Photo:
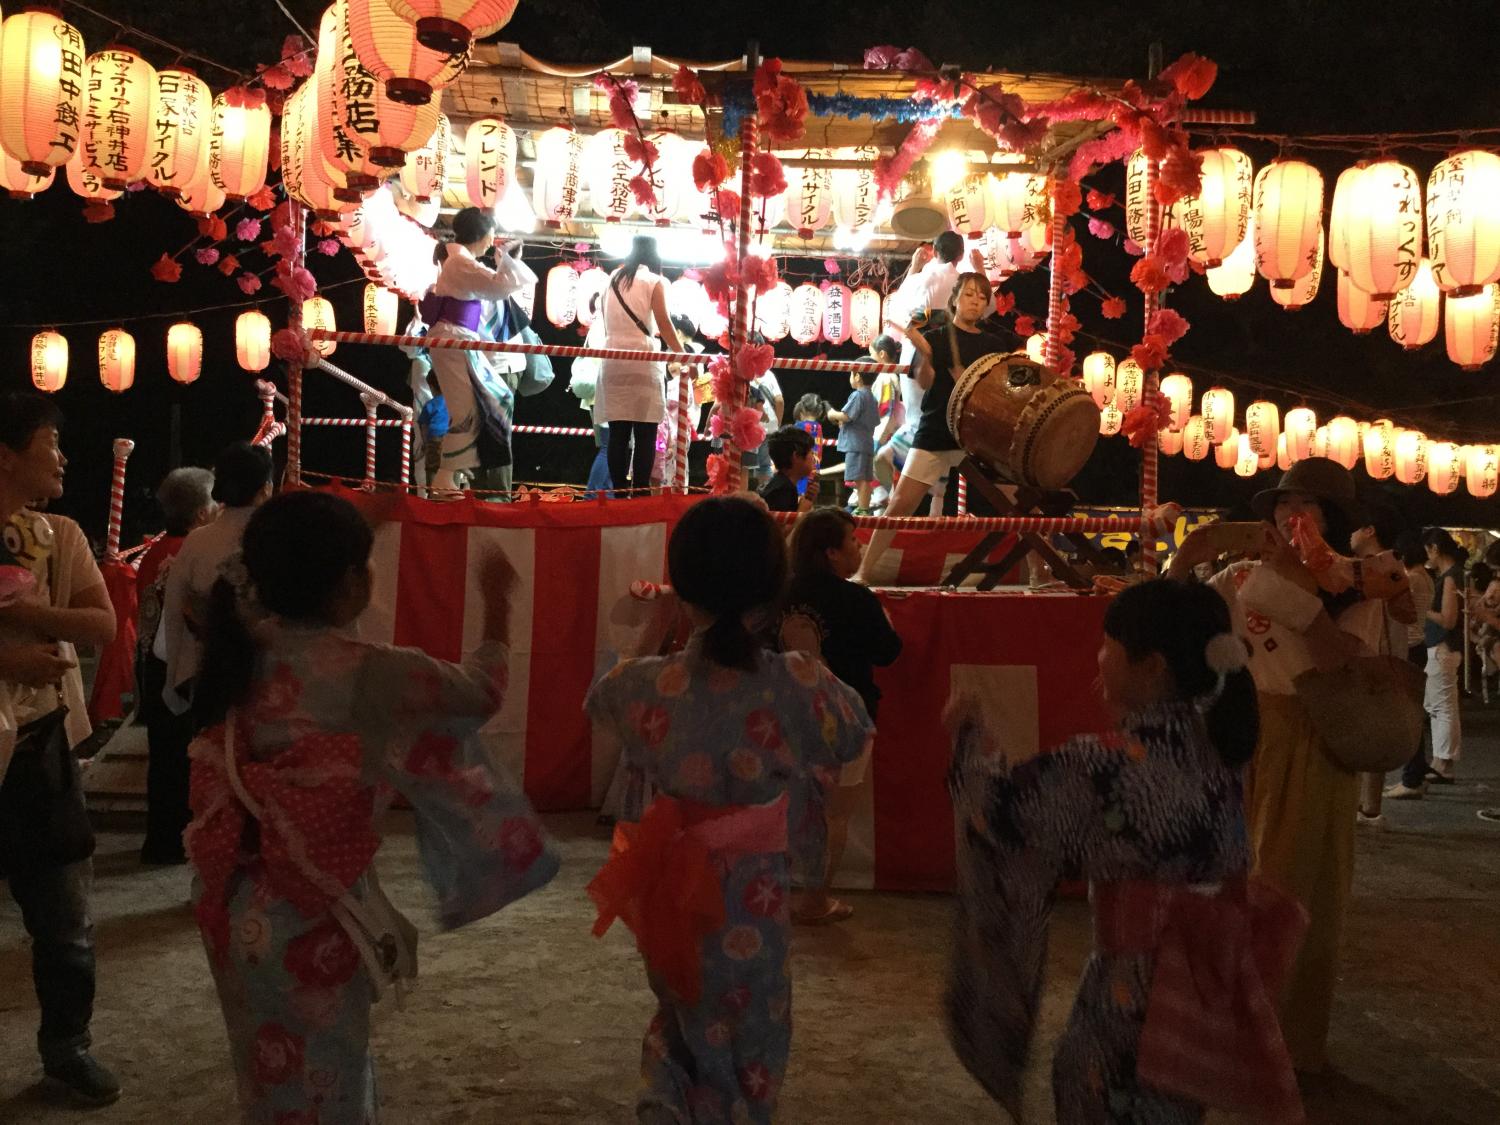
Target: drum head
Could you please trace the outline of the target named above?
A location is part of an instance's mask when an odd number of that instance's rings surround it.
[[[975,386],[998,366],[1003,369],[994,371],[995,377],[1005,380],[1007,386],[1024,395],[1026,389],[1040,384],[1042,369],[1021,352],[1011,353],[990,353],[980,357],[967,367],[957,380],[947,408],[947,420],[950,432],[961,440],[963,411]]]
[[[1046,490],[1060,489],[1066,486],[1088,461],[1099,438],[1100,412],[1091,395],[1077,381],[1058,381],[1036,394],[1020,422],[1011,454],[1011,463],[1025,482]]]

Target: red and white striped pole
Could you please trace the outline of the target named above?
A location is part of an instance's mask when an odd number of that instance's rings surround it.
[[[294,486],[301,483],[302,365],[299,361],[288,364],[288,384],[286,422],[287,447],[286,482]],[[290,224],[296,235],[296,248],[290,260],[292,269],[303,266],[305,235],[305,212],[301,204],[289,197],[285,202],[289,210]],[[294,330],[302,327],[301,302],[289,301],[289,324]]]
[[[1142,449],[1141,484],[1141,507],[1143,519],[1158,506],[1159,439],[1157,425],[1148,425]],[[1149,256],[1154,252],[1160,231],[1161,211],[1155,195],[1160,165],[1156,161],[1147,160],[1145,181],[1146,203],[1146,223],[1144,253]],[[1156,412],[1159,392],[1159,372],[1154,369],[1145,373],[1142,403],[1149,410]],[[1156,572],[1156,537],[1143,535],[1141,543],[1141,566],[1148,575]],[[1149,333],[1152,320],[1160,305],[1159,294],[1144,294],[1144,332]]]
[[[682,366],[678,375],[678,392],[676,401],[673,437],[675,453],[673,490],[684,495],[688,489],[688,464],[692,429],[691,408],[692,368]]]
[[[1052,210],[1051,225],[1052,252],[1049,278],[1047,333],[1044,350],[1045,365],[1054,371],[1058,370],[1059,357],[1063,346],[1060,338],[1064,281],[1063,272],[1059,265],[1060,250],[1067,227],[1067,219],[1058,208],[1055,189],[1049,192]],[[1066,377],[1068,372],[1058,372]]]
[[[133,440],[121,438],[113,441],[113,464],[106,546],[106,559],[117,562],[120,557],[120,545],[126,473],[126,464],[135,447]]]
[[[966,478],[960,470],[957,475],[957,491],[956,510],[958,515],[968,515],[968,487]]]
[[[360,397],[364,405],[366,414],[365,424],[366,430],[364,490],[369,491],[374,489],[376,470],[376,458],[377,448],[376,441],[378,430],[376,419],[378,403],[373,397],[362,393]]]
[[[752,212],[749,179],[749,170],[758,145],[758,124],[754,113],[745,113],[740,127],[740,205],[737,231],[736,260],[739,264],[730,339],[729,362],[734,376],[730,381],[730,402],[719,404],[726,424],[745,407],[747,384],[741,377],[740,354],[748,342],[749,314],[749,289],[743,266],[749,251]],[[726,432],[725,455],[728,462],[727,487],[729,491],[738,491],[743,485],[742,452]],[[752,49],[747,56],[747,67],[753,76],[759,65],[758,50]]]
[[[412,420],[408,414],[401,421],[401,470],[400,483],[404,486],[411,486],[413,426]]]

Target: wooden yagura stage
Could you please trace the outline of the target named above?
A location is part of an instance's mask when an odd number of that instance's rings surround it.
[[[490,504],[465,501],[441,505],[400,495],[342,491],[375,523],[375,596],[358,629],[366,639],[418,646],[445,659],[457,659],[479,643],[478,563],[489,550],[502,550],[520,575],[521,589],[512,620],[512,661],[506,702],[486,732],[496,757],[519,778],[540,811],[562,811],[598,806],[613,774],[619,749],[585,717],[580,705],[590,684],[639,643],[650,615],[629,590],[635,581],[665,582],[665,547],[671,527],[696,497],[668,496],[624,502]],[[944,780],[950,756],[942,715],[953,691],[978,694],[995,722],[1024,749],[1039,750],[1104,723],[1092,683],[1105,599],[1067,594],[985,594],[918,589],[882,591],[882,598],[905,646],[900,660],[878,677],[884,695],[866,800],[852,822],[846,885],[893,890],[947,890],[953,879],[953,826]],[[914,532],[898,535],[892,554],[903,571],[937,572],[943,559],[964,554],[980,538],[976,532]]]

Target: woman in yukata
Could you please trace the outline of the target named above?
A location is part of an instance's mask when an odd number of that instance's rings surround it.
[[[1277,987],[1293,955],[1306,917],[1293,900],[1246,876],[1250,863],[1243,807],[1242,772],[1257,742],[1256,696],[1244,645],[1232,632],[1228,608],[1213,591],[1160,579],[1125,590],[1107,610],[1099,662],[1102,691],[1120,726],[1112,735],[1080,737],[1053,751],[1020,762],[992,737],[975,702],[960,700],[949,710],[956,750],[950,780],[958,832],[959,892],[952,970],[945,1003],[951,1040],[962,1062],[993,1097],[1019,1121],[1023,1078],[1037,1017],[1051,903],[1061,879],[1088,879],[1094,917],[1094,946],[1052,1068],[1058,1122],[1187,1125],[1203,1120],[1206,1104],[1275,1121],[1301,1120],[1301,1100],[1273,1006]]]
[[[192,746],[192,822],[185,837],[196,874],[195,911],[223,1007],[244,1123],[315,1121],[322,1125],[365,1125],[379,1118],[369,1034],[371,1001],[381,985],[415,973],[415,930],[380,893],[372,862],[380,843],[380,815],[396,792],[412,805],[424,875],[436,893],[439,924],[447,930],[484,917],[551,880],[559,864],[523,796],[494,770],[475,734],[500,705],[505,686],[513,570],[500,554],[486,561],[482,579],[485,608],[481,645],[459,665],[433,659],[419,650],[353,641],[344,632],[370,601],[372,533],[354,506],[329,494],[298,491],[270,501],[250,520],[243,535],[243,587],[221,578],[212,598],[206,650],[194,706],[207,729]]]
[[[635,932],[659,1006],[645,1033],[638,1118],[644,1123],[771,1123],[787,1065],[790,1039],[788,811],[817,768],[832,770],[859,757],[871,727],[859,696],[811,656],[762,650],[746,623],[780,596],[788,571],[782,535],[765,510],[743,498],[718,498],[698,502],[679,521],[667,549],[672,586],[694,620],[695,631],[682,653],[624,661],[594,686],[585,705],[592,716],[615,731],[629,765],[642,771],[659,793],[638,824],[618,825],[612,856],[588,888],[598,907],[597,935],[619,917]]]

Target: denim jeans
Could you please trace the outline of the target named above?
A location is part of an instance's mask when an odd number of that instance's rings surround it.
[[[607,493],[613,488],[608,465],[606,448],[608,439],[608,424],[594,427],[597,452],[587,479],[585,499],[592,499],[601,494]]]
[[[91,1041],[89,1030],[95,989],[95,963],[89,902],[92,880],[92,860],[72,864],[10,873],[10,891],[21,911],[25,928],[32,940],[33,983],[42,1015],[37,1040],[44,1066],[55,1065],[87,1051]]]

